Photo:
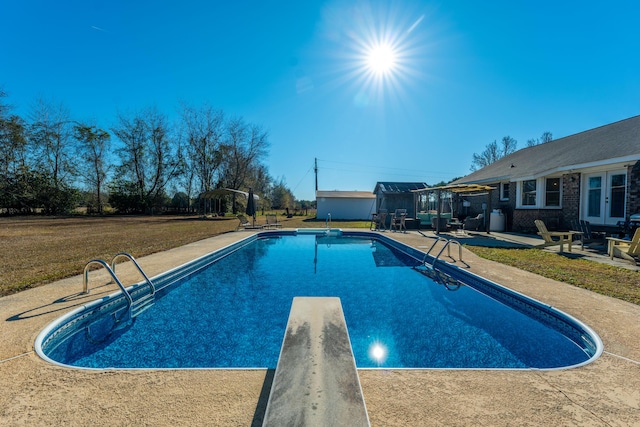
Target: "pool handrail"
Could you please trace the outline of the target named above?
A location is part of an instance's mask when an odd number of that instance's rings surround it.
[[[98,264],[103,266],[108,272],[111,276],[114,281],[119,287],[127,300],[130,307],[133,305],[133,300],[130,294],[123,285],[117,277],[114,272],[108,264],[104,261],[100,259],[93,259],[88,262],[85,266],[83,276],[83,291],[86,295],[90,292],[88,286],[88,279],[89,267],[93,264]]]
[[[111,262],[111,268],[115,277],[116,267],[116,262],[117,258],[121,257],[125,257],[132,261],[137,269],[141,274],[149,286],[151,290],[151,295],[154,295],[156,291],[155,286],[142,269],[138,263],[133,256],[128,253],[124,252],[120,252],[114,256]]]
[[[423,259],[423,264],[427,264],[427,259],[432,249],[436,246],[438,242],[444,242],[444,246],[440,250],[434,258],[432,266],[438,261],[441,254],[447,249],[447,256],[455,262],[455,258],[451,257],[450,245],[455,243],[458,247],[458,257],[459,261],[464,262],[462,258],[462,246],[458,241],[454,240],[447,239],[443,237],[437,237],[433,244],[427,251]]]

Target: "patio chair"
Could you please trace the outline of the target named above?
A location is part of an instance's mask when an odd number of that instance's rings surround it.
[[[560,245],[560,252],[564,252],[564,244],[566,243],[568,247],[568,252],[571,252],[573,239],[575,237],[580,238],[582,250],[584,250],[584,243],[581,238],[583,233],[578,231],[565,231],[549,232],[543,220],[534,220],[535,224],[538,230],[538,234],[544,239],[544,243],[535,247],[542,247]]]
[[[278,229],[276,228],[282,227],[282,224],[278,222],[276,214],[266,214],[266,222],[264,226],[264,228],[268,229],[272,227]]]
[[[640,228],[637,228],[631,240],[619,239],[620,238],[607,237],[608,245],[608,250],[610,258],[612,259],[616,256],[633,262],[638,265],[640,258]]]
[[[263,227],[257,225],[253,225],[244,215],[238,213],[237,217],[240,222],[238,228],[242,227],[245,229],[254,229],[261,228]]]
[[[480,229],[480,228],[483,224],[484,215],[481,213],[474,217],[467,217],[463,222],[463,230],[471,230],[476,231]]]
[[[372,219],[370,225],[370,230],[386,230],[386,219],[389,212],[385,209],[381,209],[376,213],[372,213]]]
[[[389,230],[391,231],[395,230],[396,231],[402,231],[406,232],[406,227],[405,223],[407,212],[406,214],[406,209],[396,209],[395,213],[391,217],[390,227]]]
[[[589,221],[583,220],[571,220],[571,226],[572,230],[578,231],[583,233],[582,239],[584,243],[597,243],[602,244],[605,242],[606,234],[605,232],[598,232],[592,231],[591,226]]]

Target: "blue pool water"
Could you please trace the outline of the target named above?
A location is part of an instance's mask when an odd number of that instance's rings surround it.
[[[584,363],[594,356],[597,338],[590,337],[582,325],[553,310],[454,268],[444,271],[455,278],[445,285],[432,280],[433,273],[424,268],[409,249],[405,252],[368,236],[334,237],[307,235],[280,235],[256,239],[199,271],[158,292],[156,304],[121,329],[114,328],[114,320],[124,309],[114,301],[114,308],[93,316],[78,314],[70,317],[76,323],[63,333],[48,331],[43,338],[43,353],[52,360],[69,365],[94,368],[219,368],[276,367],[291,304],[294,296],[339,296],[341,300],[357,366],[361,368],[383,367],[406,368],[552,368],[572,366]]]

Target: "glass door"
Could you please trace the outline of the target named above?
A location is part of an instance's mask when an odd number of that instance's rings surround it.
[[[616,225],[618,221],[625,221],[626,201],[626,170],[619,171],[605,172],[585,175],[583,197],[583,218],[593,224],[602,225]]]

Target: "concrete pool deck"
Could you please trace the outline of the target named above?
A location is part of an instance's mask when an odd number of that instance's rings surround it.
[[[471,271],[557,308],[579,319],[594,329],[604,342],[604,353],[597,361],[580,368],[550,371],[528,370],[358,370],[371,426],[536,426],[627,426],[640,425],[640,306],[604,296],[479,258],[464,249],[464,259]],[[96,272],[96,279],[91,279],[92,294],[82,295],[82,276],[76,276],[0,299],[0,425],[71,425],[238,426],[261,425],[274,373],[266,370],[196,370],[84,371],[51,365],[38,357],[34,350],[34,341],[39,332],[51,321],[70,310],[116,290],[113,286],[99,286],[103,281]],[[151,277],[234,242],[250,233],[242,231],[222,235],[137,260]],[[393,233],[384,234],[416,248],[431,244],[431,239],[415,232]],[[140,279],[124,266],[117,272],[127,284]]]

